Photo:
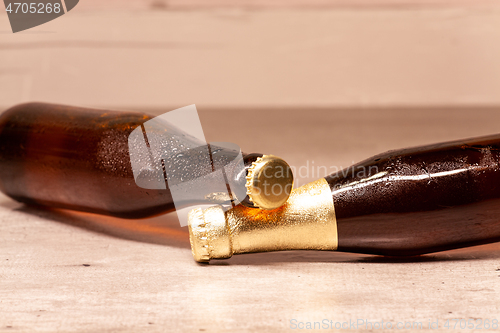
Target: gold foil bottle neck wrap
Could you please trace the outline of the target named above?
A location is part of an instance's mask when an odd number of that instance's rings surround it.
[[[249,208],[239,205],[225,212],[220,206],[214,206],[204,210],[198,208],[191,211],[189,215],[189,226],[190,238],[194,259],[199,262],[207,262],[211,259],[229,258],[234,254],[256,252],[262,252],[288,250],[336,250],[338,243],[337,228],[332,196],[330,188],[326,180],[322,178],[292,191],[288,201],[281,207],[271,210]]]
[[[275,209],[282,206],[286,202],[290,195],[293,188],[293,174],[289,165],[282,159],[273,155],[264,155],[253,162],[247,173],[246,180],[246,192],[251,202],[257,207],[263,209]]]

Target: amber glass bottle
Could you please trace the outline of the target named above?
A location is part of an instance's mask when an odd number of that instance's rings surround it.
[[[14,199],[24,203],[71,209],[126,218],[142,218],[174,210],[174,205],[168,187],[164,190],[142,188],[136,185],[131,167],[128,144],[129,135],[136,127],[153,118],[153,116],[134,112],[124,112],[88,109],[40,103],[28,103],[11,108],[0,116],[0,190]],[[261,154],[244,154],[244,164],[247,169]]]
[[[332,191],[338,230],[338,251],[393,255],[413,255],[493,242],[500,241],[500,135],[491,136],[392,151],[368,159],[349,168],[326,177]]]

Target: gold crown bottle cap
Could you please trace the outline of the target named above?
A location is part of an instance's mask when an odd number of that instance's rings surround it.
[[[246,186],[247,194],[251,202],[256,206],[262,209],[271,210],[282,206],[287,200],[293,188],[293,175],[290,166],[282,159],[276,156],[270,155],[264,155],[253,162],[247,173],[246,182]]]

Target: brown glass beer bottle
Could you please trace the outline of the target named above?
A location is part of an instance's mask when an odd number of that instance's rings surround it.
[[[128,143],[129,135],[135,129],[154,117],[149,115],[135,112],[124,112],[89,109],[40,103],[30,103],[16,106],[4,112],[0,117],[0,189],[6,194],[16,200],[24,203],[96,213],[126,218],[142,218],[172,211],[175,207],[167,182],[166,189],[154,189],[142,188],[136,184],[132,170]],[[243,168],[227,175],[234,183],[245,188],[247,171],[263,154],[243,154]],[[185,168],[183,176],[200,176],[196,163],[189,163]],[[212,166],[216,165],[215,156],[224,156],[224,148],[216,149],[212,146]],[[193,200],[180,203],[185,206],[197,204],[199,200]],[[254,206],[247,196],[240,201],[249,206]],[[174,148],[182,151],[182,137]]]

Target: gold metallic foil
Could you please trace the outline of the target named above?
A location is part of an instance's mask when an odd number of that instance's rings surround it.
[[[262,252],[286,250],[336,250],[338,245],[337,227],[332,197],[330,188],[327,181],[323,178],[292,191],[288,200],[283,206],[273,210],[266,210],[246,207],[239,205],[224,213],[220,206],[211,207],[205,210],[195,209],[189,214],[189,223],[190,237],[193,255],[196,261],[205,262],[215,258],[229,258],[234,254],[254,252]]]

